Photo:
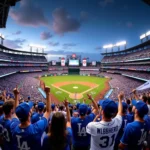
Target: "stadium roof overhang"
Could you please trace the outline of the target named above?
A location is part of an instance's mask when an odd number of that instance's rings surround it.
[[[25,54],[30,54],[43,55],[47,55],[47,53],[40,53],[27,51],[17,50],[11,49],[6,47],[2,45],[0,45],[0,49],[2,49],[9,52],[13,53],[17,53],[15,52]]]
[[[0,28],[5,28],[6,26],[6,24],[8,16],[9,10],[11,6],[15,6],[17,4],[15,3],[21,0],[0,0]]]
[[[147,41],[138,45],[125,50],[113,52],[103,53],[100,54],[103,55],[108,55],[111,54],[109,55],[118,54],[127,53],[128,52],[140,49],[144,49],[143,48],[150,45],[150,40]]]

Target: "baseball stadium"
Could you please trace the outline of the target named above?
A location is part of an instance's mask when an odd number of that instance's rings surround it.
[[[150,9],[150,0],[129,0],[125,1],[109,0],[98,0],[77,2],[76,0],[55,0],[54,2],[46,0],[42,1],[26,0],[0,0],[0,150],[150,150],[150,23],[149,19]],[[49,16],[51,11],[51,18]]]

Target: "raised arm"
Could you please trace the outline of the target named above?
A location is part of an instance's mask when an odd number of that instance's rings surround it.
[[[98,106],[90,94],[87,94],[89,101],[90,99],[93,105],[94,109],[92,112],[96,115],[98,112]]]
[[[49,118],[51,110],[50,105],[51,107],[51,103],[50,100],[51,102],[50,97],[50,88],[49,87],[45,87],[46,97],[46,113],[45,111],[44,116],[47,120]]]
[[[16,108],[19,104],[19,91],[16,87],[13,91],[15,98],[14,110],[15,108],[16,110]],[[17,118],[16,114],[14,112],[13,118]]]
[[[139,95],[138,97],[137,93],[135,88],[132,92],[134,96],[135,99],[138,100],[139,100]]]
[[[67,114],[67,127],[71,127],[71,118],[70,111],[68,106],[68,102],[66,98],[63,103],[65,105]]]
[[[123,115],[122,112],[123,110],[122,101],[124,97],[124,93],[123,92],[120,92],[119,96],[118,94],[118,114],[116,114],[122,116]]]

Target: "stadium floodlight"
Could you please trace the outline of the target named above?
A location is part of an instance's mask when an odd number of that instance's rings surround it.
[[[44,49],[46,49],[46,46],[39,45],[35,44],[31,44],[28,46],[32,47]]]
[[[142,34],[140,37],[141,40],[145,38],[146,36],[146,34]]]
[[[122,42],[115,43],[117,44],[114,46],[119,46],[126,45],[128,43],[126,41],[122,41]]]
[[[0,33],[0,38],[4,39],[4,35]]]
[[[109,48],[113,48],[115,46],[112,44],[108,44],[110,45],[104,45],[103,48],[105,49]]]
[[[149,30],[146,34],[146,36],[149,36],[150,35],[150,31]]]

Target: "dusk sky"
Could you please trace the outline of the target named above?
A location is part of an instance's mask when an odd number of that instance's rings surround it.
[[[10,10],[6,29],[0,29],[0,33],[4,34],[6,39],[4,45],[14,49],[25,50],[29,50],[29,43],[44,45],[47,47],[46,50],[49,53],[55,55],[62,55],[74,53],[80,54],[84,57],[90,57],[90,60],[100,60],[101,57],[100,54],[103,50],[100,48],[104,45],[109,44],[114,44],[117,42],[125,40],[127,41],[127,48],[134,46],[140,43],[140,35],[150,30],[150,7],[144,3],[140,0],[21,0],[21,2],[18,2],[16,6],[11,8]]]

